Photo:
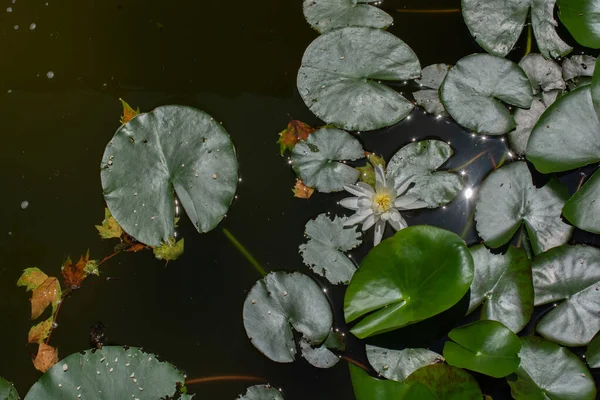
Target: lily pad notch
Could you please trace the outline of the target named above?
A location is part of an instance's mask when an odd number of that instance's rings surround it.
[[[163,242],[167,243],[174,237],[175,195],[198,232],[204,233],[214,228],[224,217],[234,197],[238,180],[238,167],[234,145],[225,129],[207,113],[187,106],[168,105],[159,107],[151,112],[139,115],[120,127],[106,147],[101,164],[101,175],[104,197],[111,213],[123,229],[142,243],[152,246],[160,246]]]

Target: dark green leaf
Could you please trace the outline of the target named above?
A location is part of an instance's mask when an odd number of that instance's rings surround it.
[[[529,259],[524,251],[511,246],[505,255],[494,255],[483,245],[478,245],[470,248],[474,262],[475,270],[470,296],[469,313],[475,310],[483,302],[480,318],[484,320],[495,320],[501,322],[517,334],[528,322],[533,312],[533,291],[532,276]]]
[[[468,373],[459,368],[454,367],[444,364],[434,364],[419,369],[410,375],[404,382],[410,384],[422,383],[435,395],[434,399],[441,400],[481,400],[483,396],[476,380]],[[420,398],[414,398],[414,400],[418,400]]]
[[[350,130],[371,130],[392,125],[403,119],[411,112],[413,105],[400,94],[378,81],[402,81],[419,77],[421,69],[418,59],[410,47],[392,34],[378,29],[359,27],[350,27],[330,31],[320,36],[311,43],[304,54],[298,74],[297,84],[300,95],[313,113],[326,122]]]
[[[100,392],[103,399],[125,399],[129,398],[146,399],[157,399],[161,397],[172,396],[176,393],[178,384],[183,384],[185,379],[183,374],[171,364],[157,360],[156,356],[132,347],[126,349],[120,346],[105,346],[101,349],[88,350],[83,353],[75,353],[60,361],[44,374],[30,390],[24,400],[73,399],[98,399]]]
[[[249,387],[245,393],[237,398],[237,400],[284,400],[283,396],[279,390],[269,385],[254,385],[256,386]]]
[[[305,228],[305,233],[309,238],[308,243],[300,245],[300,252],[302,255],[304,263],[316,273],[325,277],[333,284],[348,283],[357,267],[343,252],[351,250],[361,244],[360,233],[356,231],[357,226],[346,228],[343,225],[347,218],[334,217],[333,221],[328,218],[326,214],[320,214],[316,219],[308,222]]]
[[[525,162],[513,162],[491,173],[482,184],[476,206],[475,219],[478,233],[488,246],[494,248],[500,247],[509,241],[524,222],[535,254],[541,253],[549,249],[566,243],[572,234],[573,227],[563,223],[560,217],[562,209],[569,195],[564,185],[554,178],[545,186],[538,189],[533,184],[530,172]]]
[[[397,350],[387,349],[370,345],[366,345],[366,353],[370,364],[379,374],[388,379],[400,382],[404,381],[407,377],[419,368],[432,364],[443,362],[444,358],[438,353],[422,348],[409,348],[402,350]]]
[[[594,368],[600,368],[600,335],[596,335],[593,339],[589,344],[586,352],[585,357],[589,367]]]
[[[516,371],[520,362],[518,354],[521,348],[521,344],[517,335],[499,321],[483,320],[453,329],[448,335],[453,342],[449,341],[445,343],[443,354],[449,364],[457,367],[471,370],[497,378],[502,378]]]
[[[600,117],[600,67],[595,69],[591,84],[591,93],[593,106],[599,119]],[[596,62],[597,67],[600,62],[600,57]]]
[[[600,172],[596,171],[592,176],[566,203],[563,209],[563,214],[566,219],[574,225],[579,228],[586,231],[596,233],[600,233],[600,201]]]
[[[361,369],[349,363],[350,372],[356,400],[398,400],[405,399],[405,396],[411,386],[390,380],[382,380],[372,377]]]
[[[222,126],[206,113],[189,107],[179,106],[161,106],[148,113],[138,116],[119,128],[105,150],[101,165],[101,173],[104,196],[111,213],[123,230],[144,244],[158,246],[174,237],[175,193],[191,221],[199,232],[207,232],[214,228],[225,215],[234,197],[238,179],[236,153],[229,136]]]
[[[1,377],[0,378],[0,400],[19,400],[20,398],[16,390],[13,385],[13,384]]]
[[[377,3],[377,0],[304,0],[303,6],[305,18],[313,28],[322,33],[333,29],[354,26],[360,26],[376,28],[386,28],[393,23],[393,18],[379,8],[369,5],[369,3]]]
[[[255,347],[271,360],[284,363],[293,361],[296,353],[296,346],[294,339],[293,328],[302,335],[312,346],[322,343],[328,336],[333,320],[332,312],[329,303],[322,290],[313,279],[303,274],[297,273],[273,272],[257,282],[250,291],[244,303],[243,314],[244,327],[248,336]]]
[[[537,326],[537,331],[548,339],[569,346],[582,346],[588,344],[594,336],[600,329],[600,315],[598,311],[600,307],[600,249],[587,246],[570,246],[566,245],[551,250],[535,258],[532,265],[533,279],[535,294],[535,306],[555,302],[561,302],[541,319]]]
[[[344,303],[345,320],[351,322],[365,315],[365,317],[350,330],[355,335],[362,338],[393,330],[428,318],[448,309],[458,302],[468,290],[473,278],[473,261],[469,251],[461,238],[451,232],[431,226],[413,226],[399,231],[391,238],[384,241],[370,251],[355,274],[346,292]]]
[[[349,166],[337,161],[354,160],[364,157],[364,151],[360,142],[346,132],[331,128],[324,128],[316,131],[309,136],[307,140],[299,142],[293,149],[291,158],[295,172],[306,185],[322,192],[331,192],[343,190],[343,186],[356,183],[360,172]]]
[[[449,71],[440,89],[441,100],[446,110],[454,120],[461,125],[478,133],[494,135],[501,135],[515,128],[515,123],[509,111],[501,102],[523,108],[530,108],[532,101],[532,88],[529,80],[523,71],[517,64],[505,59],[487,54],[475,54],[463,58]]]
[[[591,0],[558,0],[559,13],[558,14],[561,21],[567,28],[576,41],[583,46],[594,48],[600,48],[600,24],[599,20],[600,14],[600,6],[597,1]]]
[[[600,160],[600,123],[593,107],[590,91],[590,86],[584,86],[562,96],[543,113],[531,134],[527,149],[527,157],[541,173],[546,173],[564,171],[580,167]]]
[[[506,379],[511,387],[512,397],[517,400],[555,399],[560,400],[594,400],[596,392],[594,382],[589,371],[576,355],[563,347],[538,337],[522,337],[521,363],[515,376],[510,376]]]
[[[463,188],[463,180],[456,174],[445,171],[437,171],[453,154],[453,150],[447,143],[437,140],[425,140],[408,144],[400,149],[389,161],[386,172],[388,179],[394,179],[398,183],[410,177],[414,184],[406,194],[413,195],[426,202],[428,207],[438,207],[452,201]]]

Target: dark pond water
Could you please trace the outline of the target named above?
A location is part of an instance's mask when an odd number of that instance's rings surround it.
[[[315,195],[309,201],[292,198],[293,172],[278,153],[277,134],[291,118],[319,124],[304,105],[295,88],[296,74],[304,50],[317,35],[303,20],[301,1],[264,0],[260,2],[238,1],[46,0],[4,0],[0,16],[0,108],[3,122],[0,161],[2,173],[0,261],[0,375],[14,382],[23,396],[40,375],[32,366],[26,340],[30,325],[28,294],[14,286],[23,268],[36,266],[56,276],[66,255],[77,257],[89,248],[93,259],[110,254],[115,242],[101,242],[93,226],[102,220],[104,207],[98,170],[103,150],[119,124],[121,97],[144,112],[163,104],[186,104],[205,110],[224,123],[237,148],[242,179],[235,202],[222,226],[230,230],[268,270],[306,270],[296,249],[303,239],[303,224],[323,211],[342,212],[335,202],[346,195]],[[120,255],[103,266],[102,275],[120,278],[109,282],[100,279],[75,293],[64,305],[52,341],[62,356],[88,348],[90,326],[101,320],[107,327],[108,343],[141,346],[182,368],[189,378],[223,375],[255,376],[284,390],[286,399],[354,399],[345,362],[329,370],[319,370],[302,361],[287,365],[272,363],[249,343],[242,324],[242,305],[248,290],[259,276],[218,229],[199,236],[185,220],[178,233],[185,237],[186,249],[181,259],[166,266],[149,252]],[[508,152],[501,140],[474,138],[451,122],[414,112],[411,119],[387,130],[359,135],[366,148],[388,157],[414,138],[442,138],[457,150],[448,167],[456,168],[486,149],[487,153],[465,169],[469,185],[475,187]],[[385,5],[397,21],[390,31],[408,43],[418,55],[423,66],[436,62],[454,63],[463,56],[478,51],[459,14],[401,14],[391,11],[397,8],[459,8],[460,1],[386,0]],[[409,224],[431,223],[464,235],[470,245],[478,240],[468,223],[474,201],[461,197],[445,209],[409,214]],[[445,318],[412,329],[402,337],[388,338],[398,347],[435,344],[455,321],[449,313]],[[233,399],[252,382],[198,384],[189,388],[198,398]],[[344,290],[329,290],[338,311],[337,326],[345,330],[339,313]],[[506,391],[505,385],[489,385],[483,380],[488,394]],[[355,346],[349,352],[360,360],[362,350]],[[428,343],[413,343],[418,335],[427,336]],[[355,257],[360,258],[366,251],[359,249]]]

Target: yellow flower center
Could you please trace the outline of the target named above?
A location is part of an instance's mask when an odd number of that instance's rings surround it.
[[[377,193],[374,198],[373,202],[376,208],[376,212],[382,213],[388,210],[389,210],[392,205],[392,201],[391,196],[387,193]]]

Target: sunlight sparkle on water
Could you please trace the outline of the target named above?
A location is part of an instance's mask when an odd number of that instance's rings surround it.
[[[465,200],[466,199],[470,199],[473,195],[473,189],[471,188],[467,188],[464,193]]]

